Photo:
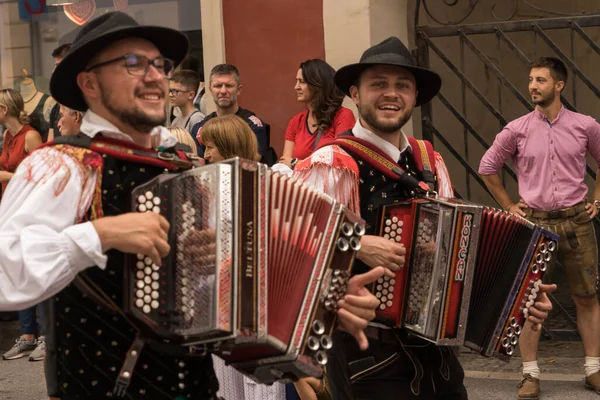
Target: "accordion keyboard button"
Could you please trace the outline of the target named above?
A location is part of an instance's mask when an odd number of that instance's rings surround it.
[[[141,299],[137,299],[135,303],[138,308],[142,308],[144,305],[144,301]]]
[[[144,279],[144,283],[147,283],[145,284],[150,285],[152,281],[151,277],[149,276],[145,276]]]
[[[390,278],[390,285],[394,285],[395,283],[395,279],[394,278]]]
[[[151,191],[147,191],[145,194],[146,199],[151,200],[154,196],[154,195]]]
[[[145,196],[144,195],[140,195],[139,197],[138,195],[137,202],[140,204],[144,204],[147,200]]]
[[[144,263],[149,266],[153,264],[151,263],[153,263],[151,258],[149,257],[145,257],[144,259]]]
[[[145,256],[143,254],[137,253],[136,255],[138,260],[144,260]]]
[[[158,271],[160,268],[160,266],[155,264],[153,264],[152,267],[153,270]]]
[[[388,307],[391,307],[393,304],[391,300],[388,300],[386,304]]]
[[[142,289],[143,289],[145,285],[143,281],[139,280],[141,281],[137,281],[136,284],[137,288]]]
[[[388,234],[385,234],[384,237],[384,239],[388,239],[389,241],[390,237]]]
[[[156,205],[160,205],[161,203],[161,199],[158,197],[154,197],[152,200],[153,204]]]
[[[154,206],[153,202],[151,201],[147,201],[145,204],[146,208],[149,210],[151,210]]]
[[[376,291],[382,291],[383,287],[382,285],[377,285],[376,289],[378,290]]]
[[[389,290],[391,292],[395,291],[394,290],[394,286],[392,285],[390,285]]]
[[[403,225],[403,221],[398,221],[397,225],[401,228]]]
[[[136,276],[137,279],[143,279],[144,277],[145,276],[143,271],[137,271]]]
[[[158,282],[156,281],[151,283],[151,288],[154,290],[158,290],[160,286]]]
[[[144,296],[144,294],[143,290],[137,290],[136,293],[136,297],[141,298],[145,297]]]
[[[391,228],[389,227],[385,227],[384,230],[385,233],[389,233],[391,232]]]
[[[145,267],[143,272],[144,272],[145,275],[149,275],[153,272],[152,271],[151,267],[147,266],[148,267]]]
[[[156,206],[155,205],[152,209],[152,212],[159,214],[160,214],[160,207]]]
[[[389,219],[388,218],[385,222],[386,227],[387,226],[390,226],[392,223],[393,222]]]
[[[159,273],[157,272],[153,272],[151,276],[152,280],[157,281],[158,281],[159,277]]]
[[[397,232],[393,231],[391,232],[390,232],[389,236],[391,237],[389,238],[394,238],[396,237],[396,233]]]
[[[155,300],[152,300],[150,304],[152,309],[157,309],[159,306],[159,302]]]
[[[152,300],[150,295],[146,295],[145,297],[144,295],[143,301],[144,299],[144,303],[149,304]]]
[[[381,292],[376,292],[375,295],[378,299],[381,298],[382,295]]]
[[[147,211],[147,207],[143,204],[140,204],[137,208],[138,212],[145,212]]]
[[[151,297],[153,300],[157,300],[159,297],[159,292],[155,290],[151,292]]]
[[[152,292],[152,288],[150,286],[146,285],[144,285],[143,289],[146,294],[150,294]],[[143,285],[143,282],[142,283]]]
[[[381,311],[382,310],[385,310],[387,308],[385,304],[381,303],[379,307]]]
[[[143,306],[142,311],[147,314],[151,312],[151,308],[149,304],[148,306],[147,304]]]
[[[392,219],[392,223],[394,223],[394,224],[398,222],[399,221],[397,217],[394,216]]]
[[[393,299],[393,293],[389,293],[388,295],[388,299],[391,300]]]
[[[381,302],[383,303],[387,302],[387,298],[384,294],[381,298]]]

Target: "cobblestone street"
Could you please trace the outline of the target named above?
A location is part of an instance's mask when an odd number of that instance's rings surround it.
[[[539,363],[543,378],[541,400],[588,400],[600,399],[597,395],[583,389],[583,350],[580,342],[561,342],[545,340],[541,343]],[[516,398],[516,385],[520,378],[520,358],[517,353],[509,363],[493,358],[484,358],[464,349],[461,359],[467,377],[465,381],[471,400],[503,400]],[[41,362],[29,362],[26,358],[10,361],[0,361],[0,400],[45,400],[45,386],[43,378],[43,366]],[[18,331],[18,322],[0,322],[0,348],[2,352],[9,347]]]

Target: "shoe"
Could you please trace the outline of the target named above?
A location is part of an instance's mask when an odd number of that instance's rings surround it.
[[[538,378],[534,378],[530,375],[526,374],[517,386],[519,389],[518,400],[538,400],[540,391],[540,382]]]
[[[599,371],[585,378],[585,388],[596,392],[596,394],[600,394],[600,371]]]
[[[30,341],[26,340],[21,337],[16,339],[15,344],[12,348],[3,355],[3,360],[11,360],[16,359],[27,356],[35,349],[37,345],[37,341],[35,339]]]
[[[29,361],[40,361],[44,360],[46,347],[45,340],[44,336],[37,339],[37,345],[36,347],[30,355],[29,357]]]

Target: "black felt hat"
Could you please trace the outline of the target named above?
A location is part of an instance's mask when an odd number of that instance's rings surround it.
[[[113,42],[123,39],[132,37],[145,39],[153,43],[164,57],[173,60],[176,66],[180,63],[187,54],[189,46],[188,38],[179,31],[165,27],[140,25],[133,18],[122,12],[111,12],[102,15],[92,20],[82,27],[75,39],[68,54],[57,66],[50,79],[50,90],[52,95],[58,103],[76,110],[84,111],[88,108],[76,81],[77,75],[84,70],[91,59],[100,51]]]
[[[418,92],[416,106],[419,106],[431,100],[439,91],[441,87],[441,78],[437,73],[425,68],[419,67],[406,46],[396,37],[390,37],[382,42],[366,50],[361,57],[358,63],[348,65],[341,68],[336,72],[334,79],[337,87],[346,95],[350,96],[349,90],[351,86],[355,85],[362,72],[370,67],[378,65],[388,65],[401,67],[409,71],[414,75]]]

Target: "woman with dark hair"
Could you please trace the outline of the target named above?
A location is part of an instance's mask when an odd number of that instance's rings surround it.
[[[318,146],[319,141],[325,138],[331,139],[340,133],[352,129],[355,123],[355,117],[351,110],[341,106],[344,96],[337,88],[334,82],[335,70],[323,60],[317,59],[312,59],[301,63],[297,73],[295,89],[298,101],[306,104],[306,110],[298,114],[291,119],[286,130],[283,155],[280,161],[293,168],[298,159],[303,159],[311,155]]]

